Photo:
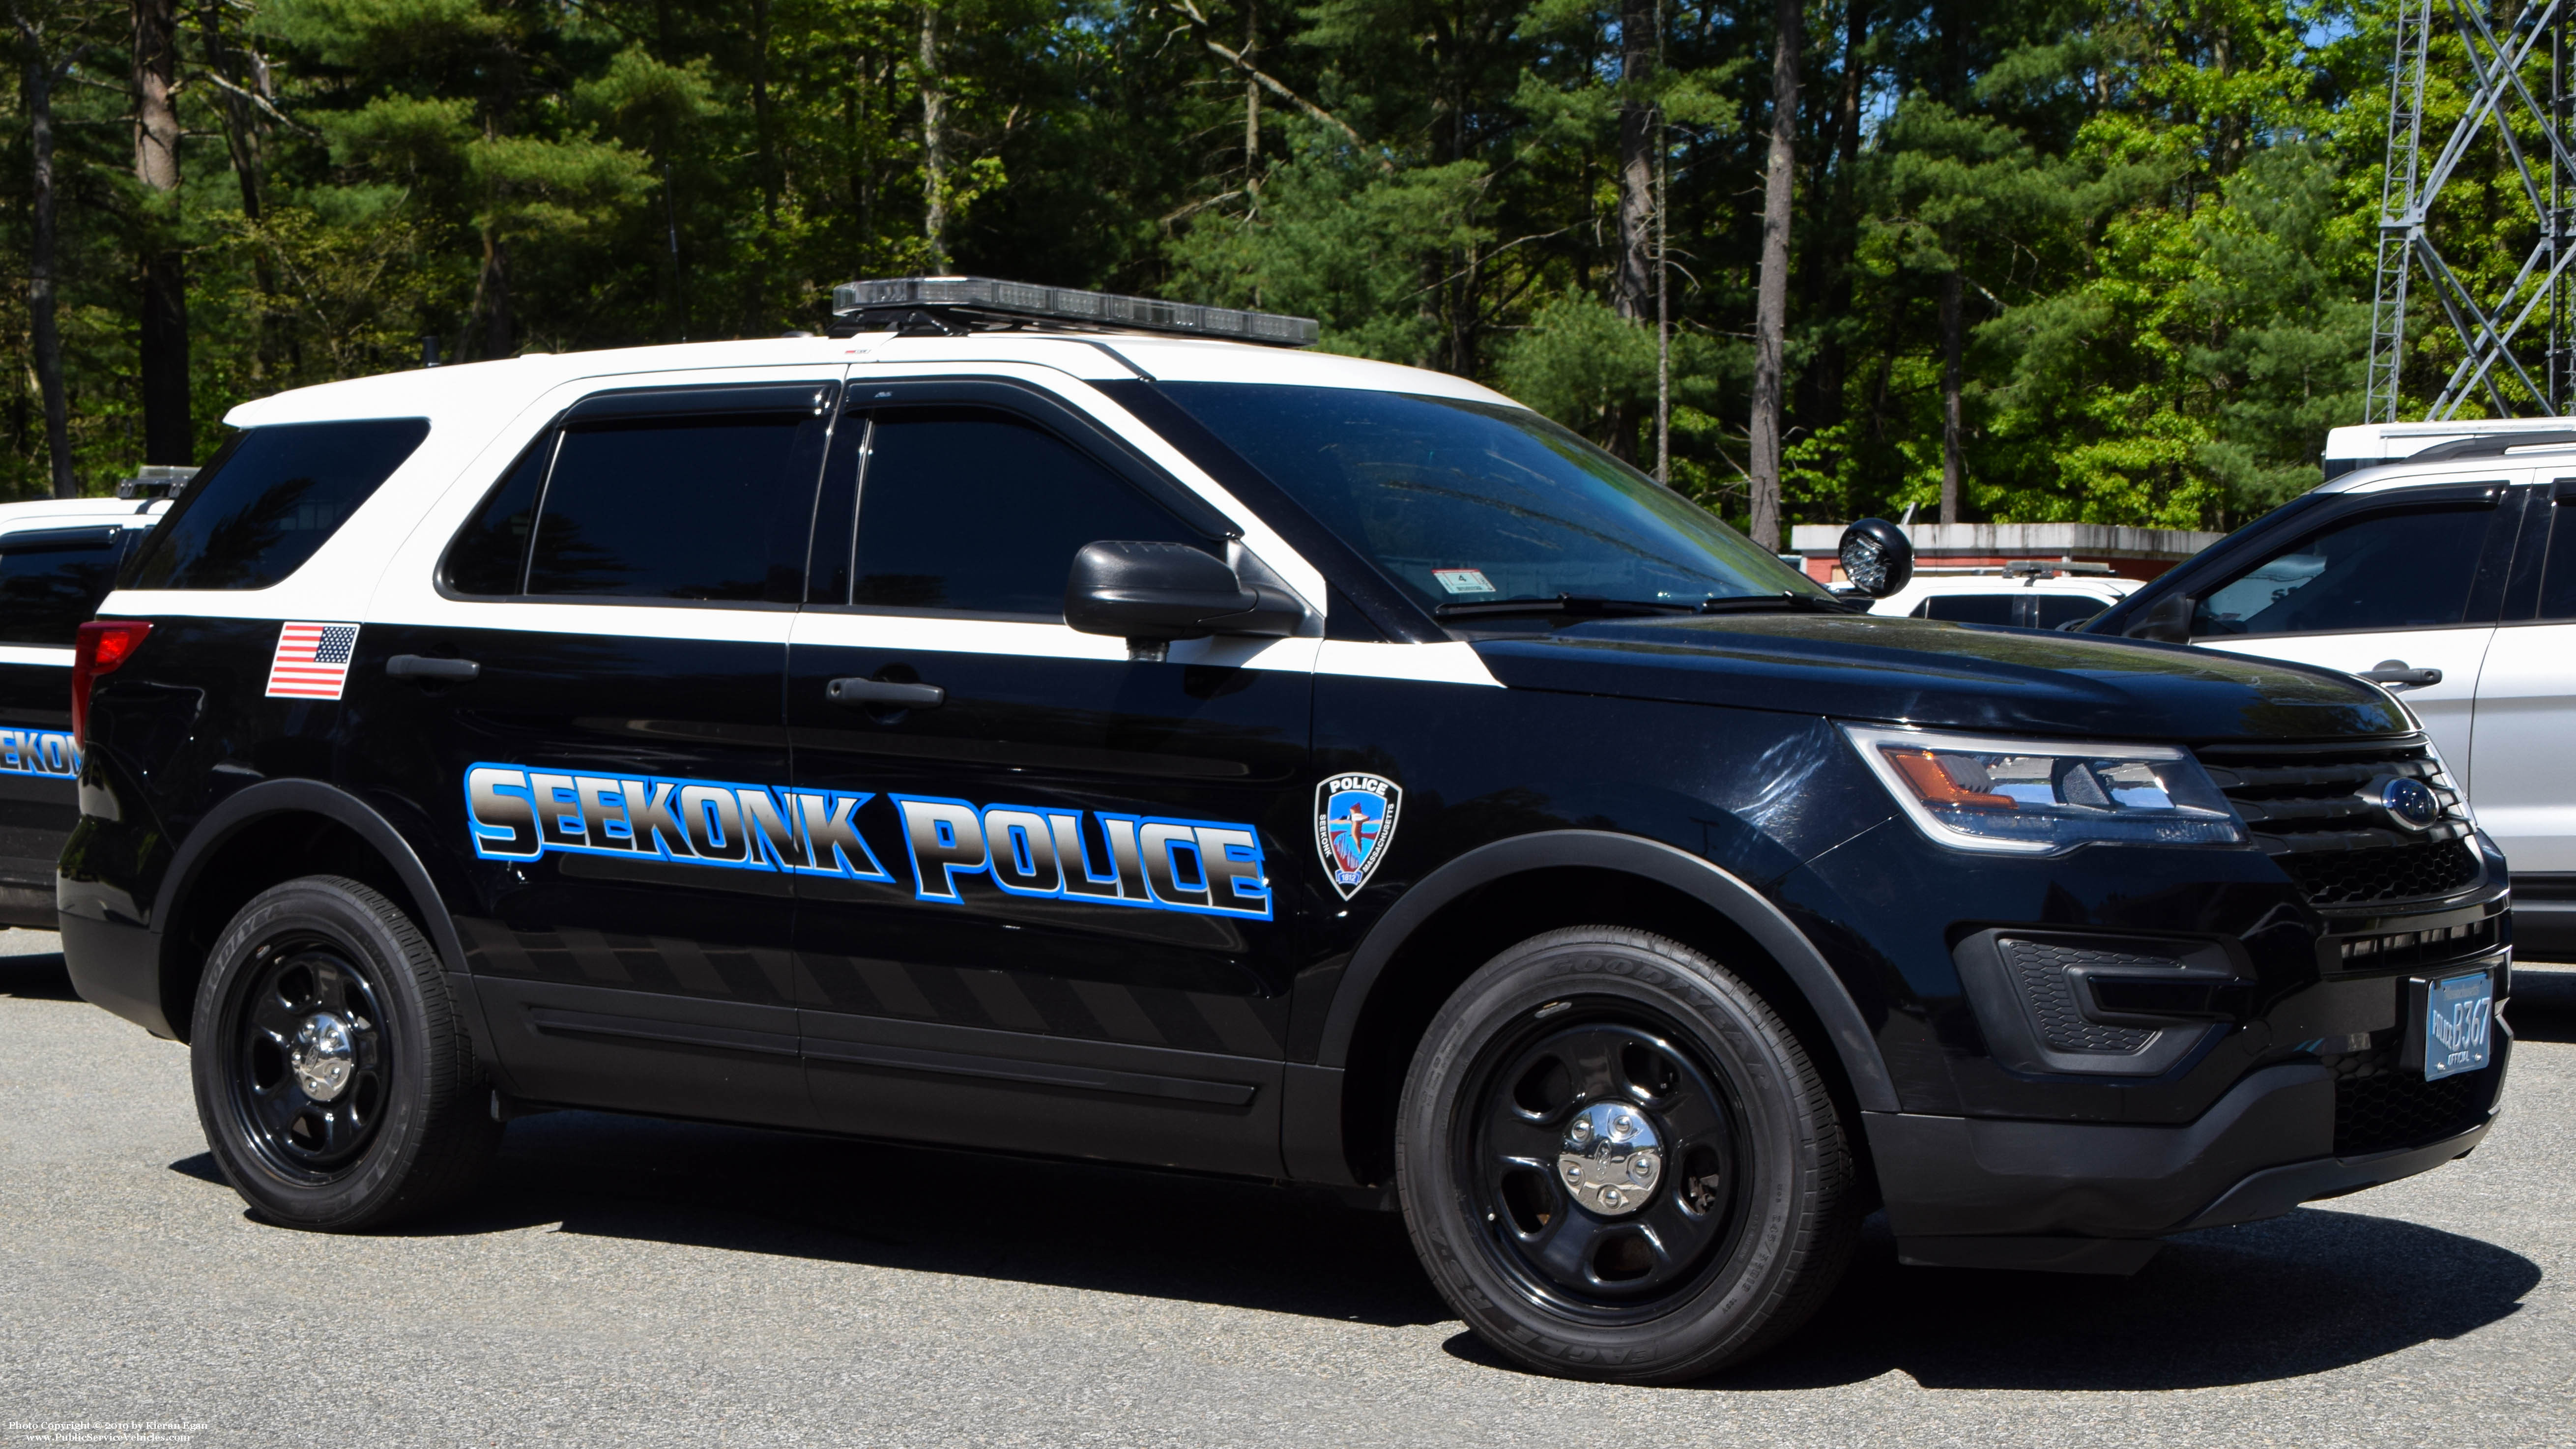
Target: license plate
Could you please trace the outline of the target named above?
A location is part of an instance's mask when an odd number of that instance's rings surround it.
[[[2423,1070],[2427,1081],[2486,1068],[2490,1059],[2490,1035],[2493,1016],[2493,977],[2485,971],[2433,981],[2426,992],[2423,1022]]]

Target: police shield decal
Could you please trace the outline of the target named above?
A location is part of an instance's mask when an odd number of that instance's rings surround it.
[[[1394,782],[1374,774],[1356,773],[1329,777],[1317,789],[1317,845],[1329,879],[1345,901],[1363,887],[1390,847],[1396,829],[1401,790]]]

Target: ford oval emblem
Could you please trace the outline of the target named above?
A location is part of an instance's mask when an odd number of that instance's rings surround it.
[[[2365,796],[2384,810],[2397,825],[2409,830],[2423,830],[2437,822],[2443,816],[2441,803],[2430,787],[2417,778],[2391,776],[2374,780],[2364,791]]]

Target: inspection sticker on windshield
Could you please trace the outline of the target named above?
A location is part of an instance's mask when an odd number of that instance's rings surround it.
[[[2424,1026],[2424,1074],[2427,1081],[2486,1068],[2490,1059],[2490,1026],[2493,1016],[2493,978],[2486,972],[2433,981],[2427,992]]]
[[[1454,595],[1467,594],[1487,594],[1498,592],[1481,570],[1470,568],[1433,569],[1433,576],[1447,592]]]

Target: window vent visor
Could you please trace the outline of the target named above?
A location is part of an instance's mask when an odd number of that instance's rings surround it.
[[[697,387],[638,389],[593,394],[572,405],[562,417],[566,425],[635,418],[722,415],[773,415],[818,416],[830,410],[838,390],[837,384],[806,382],[728,387]]]

